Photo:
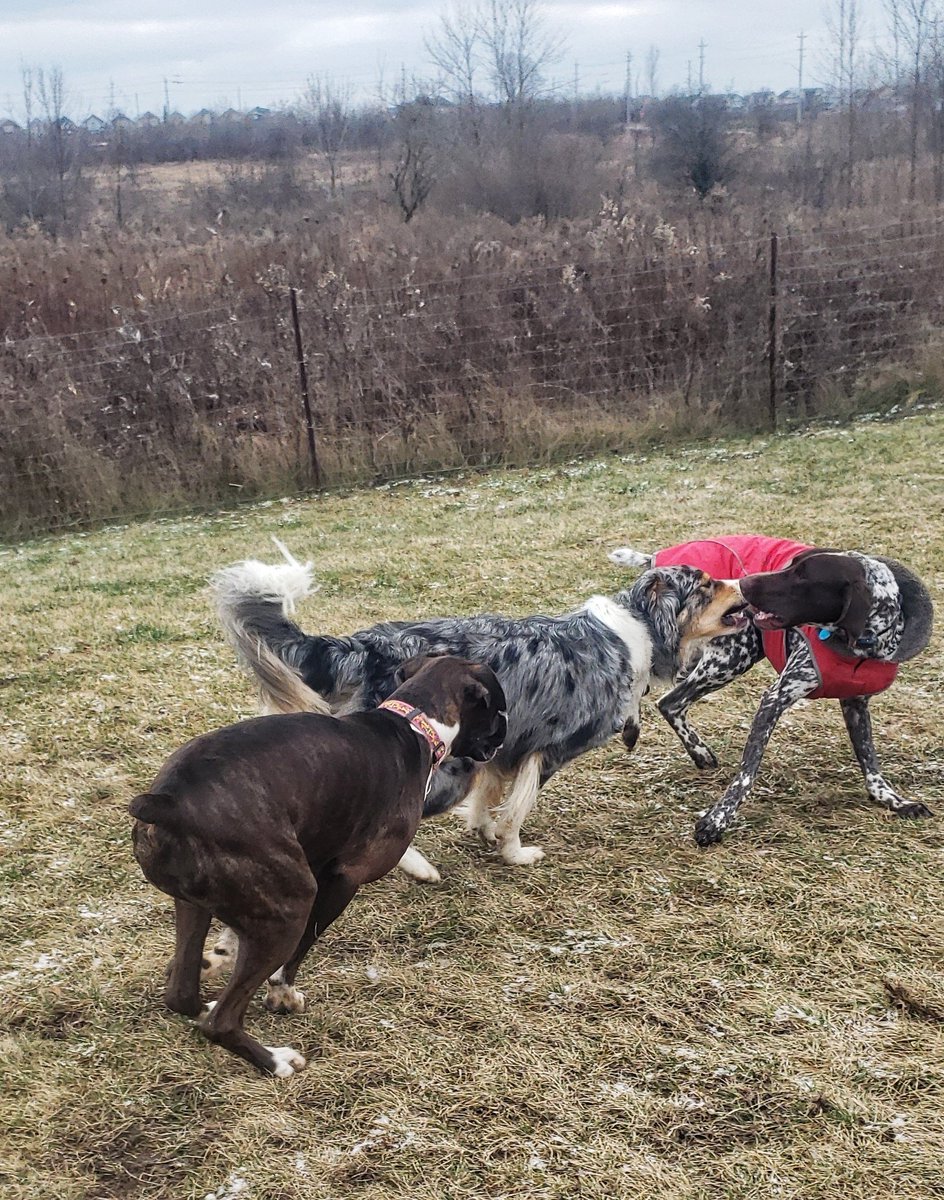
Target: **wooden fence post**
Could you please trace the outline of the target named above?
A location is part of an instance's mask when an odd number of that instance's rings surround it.
[[[299,372],[302,400],[307,429],[310,462],[315,487],[320,490],[322,486],[321,471],[317,453],[314,425],[311,408],[306,362],[303,346],[297,302],[297,288],[291,287],[290,292],[291,308],[295,339],[296,355]]]

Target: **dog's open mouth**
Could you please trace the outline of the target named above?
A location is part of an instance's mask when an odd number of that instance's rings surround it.
[[[737,630],[746,627],[749,621],[748,604],[745,602],[736,605],[723,614],[721,618],[721,624],[727,627]]]
[[[750,616],[756,626],[763,630],[769,631],[780,630],[786,628],[785,622],[775,614],[771,612],[751,607],[750,610]]]

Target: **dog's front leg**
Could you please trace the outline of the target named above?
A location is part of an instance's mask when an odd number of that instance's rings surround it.
[[[688,721],[687,714],[689,708],[701,698],[723,687],[755,665],[763,656],[762,641],[756,629],[752,625],[744,631],[710,641],[701,656],[684,679],[657,701],[658,709],[677,735],[697,767],[701,769],[715,768],[718,763],[715,755]]]
[[[540,787],[541,777],[542,757],[538,752],[527,757],[521,765],[508,794],[498,810],[495,826],[502,859],[510,865],[531,865],[545,858],[544,850],[537,846],[522,846],[520,836],[522,824],[533,807]]]
[[[875,748],[867,697],[857,697],[840,700],[844,720],[855,754],[864,776],[868,795],[875,801],[888,809],[896,816],[906,818],[923,818],[933,816],[932,812],[923,803],[909,801],[897,794],[884,779]]]
[[[751,726],[738,773],[719,802],[700,816],[695,825],[695,840],[702,848],[718,842],[733,822],[739,807],[752,788],[767,744],[779,719],[788,708],[817,689],[820,679],[809,645],[801,635],[788,630],[789,654],[782,673],[774,684],[765,692]]]

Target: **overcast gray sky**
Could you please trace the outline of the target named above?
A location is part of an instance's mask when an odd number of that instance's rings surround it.
[[[63,68],[70,114],[105,113],[113,93],[116,106],[131,114],[163,108],[165,78],[172,107],[187,113],[201,107],[249,107],[293,100],[313,73],[349,82],[361,98],[375,95],[381,78],[390,89],[403,71],[425,77],[432,75],[423,37],[434,30],[446,4],[431,0],[141,0],[0,0],[0,113],[22,118],[22,65]],[[645,90],[645,58],[650,44],[659,48],[659,89],[685,84],[689,66],[697,80],[700,40],[704,39],[705,80],[716,90],[786,89],[797,83],[798,33],[806,31],[805,83],[826,83],[829,42],[825,14],[837,6],[834,0],[572,0],[544,4],[547,25],[561,34],[565,48],[554,73],[564,93],[571,94],[576,73],[581,91],[622,93],[628,51]],[[881,0],[859,0],[865,50],[877,41],[888,44]]]

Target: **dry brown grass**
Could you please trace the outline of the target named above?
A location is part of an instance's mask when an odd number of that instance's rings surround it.
[[[125,804],[184,738],[252,711],[252,695],[215,628],[204,583],[211,568],[267,549],[272,532],[315,561],[322,588],[299,615],[304,626],[342,632],[379,618],[464,610],[558,611],[623,582],[603,553],[623,541],[653,547],[700,533],[755,529],[900,555],[944,595],[940,500],[944,413],[927,411],[897,423],[863,423],[770,440],[744,440],[573,462],[557,468],[435,479],[314,500],[282,500],[205,518],[159,521],[37,541],[0,551],[4,627],[1,850],[4,967],[0,974],[3,1154],[0,1187],[9,1200],[223,1200],[576,1198],[926,1199],[939,1190],[944,1118],[942,821],[898,824],[868,804],[834,704],[795,709],[776,734],[754,797],[724,846],[702,853],[691,841],[693,817],[732,775],[765,669],[700,707],[696,720],[720,754],[721,771],[700,776],[652,709],[631,759],[617,742],[572,765],[548,786],[526,830],[549,851],[536,869],[505,868],[447,817],[423,826],[419,843],[444,870],[442,886],[424,888],[395,874],[366,890],[311,955],[300,980],[312,1004],[304,1018],[274,1018],[253,1005],[250,1027],[269,1041],[296,1043],[309,1057],[309,1070],[287,1082],[262,1079],[161,1008],[161,974],[173,937],[168,902],[142,882],[131,857]],[[874,706],[881,756],[899,787],[942,814],[942,637],[931,647]]]
[[[436,215],[404,228],[389,211],[330,212],[310,224],[294,212],[258,227],[222,208],[209,219],[166,233],[91,233],[82,241],[52,243],[37,233],[0,244],[0,331],[9,336],[0,353],[0,531],[12,534],[283,493],[311,482],[288,292],[297,286],[315,424],[328,485],[487,462],[517,463],[596,449],[663,422],[685,431],[764,428],[768,421],[768,244],[733,206],[699,210],[671,223],[652,211],[631,212],[608,200],[594,218],[558,225]],[[805,420],[851,402],[891,365],[906,375],[924,363],[944,317],[939,280],[944,264],[939,213],[847,227],[845,216],[797,220],[780,244],[779,420]],[[273,179],[253,183],[271,203]]]

